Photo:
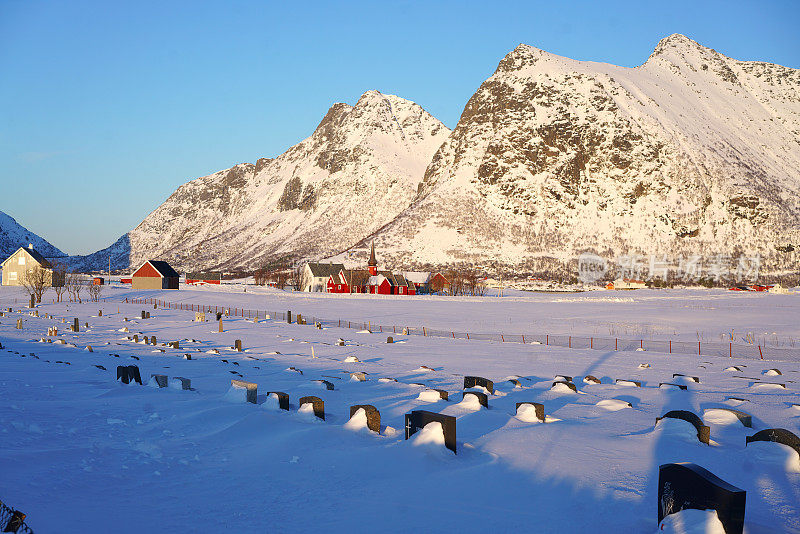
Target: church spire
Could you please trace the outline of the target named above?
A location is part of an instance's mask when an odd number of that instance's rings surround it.
[[[377,275],[377,262],[375,254],[374,240],[371,245],[370,257],[368,263],[369,271],[371,275]]]

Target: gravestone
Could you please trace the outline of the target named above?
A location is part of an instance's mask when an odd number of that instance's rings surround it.
[[[153,309],[157,309],[157,303],[154,303],[153,305]]]
[[[405,439],[407,440],[420,429],[433,422],[437,422],[441,423],[443,431],[445,443],[445,447],[457,454],[456,427],[456,418],[454,417],[424,410],[415,410],[405,415]]]
[[[337,346],[345,346],[345,341],[341,338],[339,338],[336,343]]]
[[[445,400],[449,400],[449,393],[445,390],[432,388],[431,391],[436,391],[439,395],[440,399]]]
[[[554,378],[555,381],[563,381],[572,383],[573,382],[573,378],[572,376],[562,375],[556,375]]]
[[[559,384],[563,384],[567,386],[568,388],[577,393],[577,389],[574,383],[565,381],[563,380],[557,380],[559,381],[554,381],[551,386],[551,389],[557,385]]]
[[[74,318],[73,325],[73,329],[72,327],[73,332],[79,332],[79,320],[78,318]]]
[[[334,390],[334,384],[326,380],[318,380],[317,382],[321,383],[321,384],[325,385],[326,389],[329,390]]]
[[[364,409],[367,419],[367,425],[368,429],[376,433],[380,433],[381,418],[379,412],[375,406],[367,404],[360,405],[354,405],[350,407],[350,419],[354,416],[359,409]]]
[[[142,382],[139,369],[136,365],[130,365],[128,366],[117,366],[117,380],[121,379],[123,383],[128,384],[132,381],[134,381],[142,386]]]
[[[506,381],[517,387],[521,387],[521,384],[519,380],[517,379],[511,378],[513,379],[509,379]]]
[[[584,378],[584,382],[592,384],[601,384],[601,380],[596,377],[592,375],[586,375]]]
[[[312,404],[313,410],[314,415],[320,419],[325,420],[324,401],[318,397],[314,396],[306,396],[300,398],[298,402],[298,406],[301,407],[305,404]]]
[[[632,380],[626,379],[617,379],[616,378],[615,383],[624,382],[633,383],[635,387],[641,387],[641,381]]]
[[[16,327],[14,328],[22,330],[23,328],[23,320],[20,318],[18,318],[16,322]]]
[[[89,352],[93,352],[93,349],[91,345],[87,345],[86,350]]]
[[[204,322],[206,321],[205,317],[205,313],[201,312],[196,312],[195,315],[195,322]]]
[[[750,428],[752,428],[752,416],[745,412],[729,408],[723,407],[718,408],[710,408],[716,410],[720,410],[725,411],[731,413],[736,416],[743,426]]]
[[[724,481],[705,469],[693,463],[672,463],[659,466],[658,495],[658,520],[659,524],[667,516],[685,509],[715,510],[726,534],[742,534],[745,512],[746,492]]]
[[[151,337],[151,345],[155,346],[157,343],[156,336],[154,335],[152,336]]]
[[[534,408],[536,417],[542,422],[546,421],[545,420],[544,406],[540,403],[523,401],[524,402],[516,402],[516,411],[519,411],[520,406],[525,405],[532,405]]]
[[[665,418],[681,419],[690,423],[696,428],[698,440],[702,443],[709,444],[710,434],[710,427],[704,425],[701,419],[695,414],[689,411],[681,410],[673,410],[656,419],[656,423]]]
[[[482,377],[474,376],[464,376],[463,389],[471,388],[476,386],[485,388],[490,394],[494,394],[494,385],[493,381],[487,379]]]
[[[298,325],[303,324],[302,319],[302,314],[297,313],[296,322]]]
[[[173,380],[180,380],[181,382],[181,389],[184,390],[191,390],[191,379],[183,377],[179,377],[175,376],[177,377],[173,377]]]
[[[146,312],[146,317],[144,318],[149,319],[151,318],[150,312]]]
[[[681,390],[688,390],[688,388],[686,385],[682,384],[672,383],[663,382],[659,383],[659,389],[663,386],[670,386],[679,388]]]
[[[186,352],[183,356],[183,359],[188,360],[192,360],[191,354],[187,353]]]
[[[289,410],[289,395],[284,392],[272,391],[268,392],[268,396],[271,395],[276,395],[278,398],[279,408],[283,410]]]
[[[136,343],[138,343],[138,335],[134,335],[133,337],[133,341]]]
[[[292,323],[292,313],[291,311],[287,311],[287,323],[290,324]]]
[[[468,395],[476,396],[480,402],[478,403],[488,409],[488,397],[485,393],[481,392],[473,391],[463,391],[462,394],[462,403],[464,399],[465,400]]]
[[[99,310],[98,315],[98,317],[102,317],[102,310]]]
[[[217,312],[216,315],[216,320],[219,321],[221,320],[223,316],[222,312]]]
[[[762,430],[751,436],[746,437],[746,444],[757,441],[767,441],[780,443],[788,446],[792,448],[800,455],[800,438],[788,430],[784,429],[774,428]]]
[[[175,341],[171,343],[172,348],[176,349],[180,349],[179,342],[178,340]]]
[[[351,379],[355,378],[357,380],[361,382],[366,381],[366,373],[362,372],[351,372],[350,375],[349,375]]]
[[[159,374],[151,374],[151,378],[154,378],[159,388],[166,388],[168,385],[168,379],[167,375]]]
[[[232,379],[231,384],[232,386],[242,388],[246,388],[247,392],[246,401],[250,403],[257,404],[257,383],[247,382],[242,380]]]
[[[234,349],[239,352],[242,352],[242,343],[240,339],[236,339],[234,345]]]
[[[688,378],[697,383],[701,382],[700,381],[699,377],[695,376],[692,376],[679,373],[674,373],[672,378],[679,377],[683,377]]]
[[[393,338],[392,336],[388,336],[386,342],[390,344],[393,343],[394,343]]]
[[[782,375],[782,373],[779,369],[775,368],[771,368],[773,369],[769,369],[764,373],[769,372],[773,372],[773,373],[778,375]]]
[[[296,372],[302,375],[303,373],[303,371],[296,368],[292,366],[287,369],[294,372]]]
[[[146,313],[143,309],[143,311],[141,311],[141,319],[146,319]]]

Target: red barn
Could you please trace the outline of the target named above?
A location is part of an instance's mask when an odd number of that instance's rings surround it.
[[[328,281],[326,285],[327,292],[332,293],[350,293],[350,288],[340,271],[338,274],[329,276]]]
[[[166,261],[148,260],[132,274],[132,289],[179,289],[179,275]]]

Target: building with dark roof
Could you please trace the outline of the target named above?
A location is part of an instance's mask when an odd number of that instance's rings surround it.
[[[180,276],[166,261],[152,260],[148,260],[132,274],[132,289],[179,289],[179,280]]]

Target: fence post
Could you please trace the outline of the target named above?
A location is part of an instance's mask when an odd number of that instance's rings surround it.
[[[618,349],[618,340],[619,339],[615,338],[615,351],[619,350]]]
[[[523,333],[522,338],[522,343],[525,344],[524,335]]]
[[[758,347],[759,349],[760,357],[763,361],[763,353],[760,345]]]
[[[732,343],[729,343],[729,357],[732,358]]]
[[[593,349],[593,337],[590,337],[590,349]]]
[[[546,334],[546,345],[549,345],[549,334]]]
[[[669,352],[671,355],[671,346],[672,342],[670,339],[669,344]]]
[[[501,342],[504,342],[504,337],[501,333]]]
[[[698,355],[702,354],[701,353],[700,345],[700,341],[698,341]]]
[[[571,348],[571,336],[569,336],[568,348]]]

